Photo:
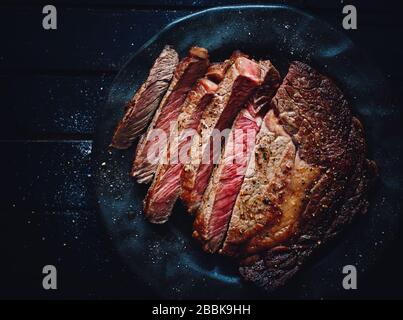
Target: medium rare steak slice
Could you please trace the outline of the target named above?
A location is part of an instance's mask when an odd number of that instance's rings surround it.
[[[221,150],[214,150],[220,149],[221,139],[219,136],[218,147],[214,149],[214,144],[216,145],[217,133],[231,126],[233,119],[250,96],[261,82],[261,71],[259,65],[253,61],[241,56],[236,59],[234,64],[229,69],[220,85],[218,90],[213,100],[203,113],[199,128],[200,135],[200,139],[195,139],[191,148],[191,158],[189,163],[185,167],[182,173],[182,192],[181,197],[190,212],[194,212],[198,207],[202,199],[203,194],[207,186],[214,165],[218,160],[221,154]]]
[[[131,146],[132,142],[142,133],[150,121],[168,88],[174,73],[175,68],[179,62],[178,55],[174,49],[169,46],[165,47],[159,56],[155,61],[151,69],[147,79],[136,93],[132,99],[127,105],[126,112],[123,118],[119,123],[115,132],[110,146],[117,149],[125,149]]]
[[[179,195],[181,186],[180,179],[184,164],[188,159],[189,144],[198,127],[202,113],[207,105],[211,102],[214,94],[218,90],[218,85],[206,78],[201,78],[192,90],[188,95],[178,119],[178,139],[174,140],[170,145],[168,150],[169,154],[167,159],[167,163],[160,163],[155,176],[144,201],[144,210],[145,214],[150,221],[154,223],[163,223],[167,221],[171,213],[173,207]],[[213,68],[217,71],[217,65]]]
[[[150,182],[161,158],[165,152],[166,144],[169,138],[170,129],[172,124],[176,124],[182,105],[185,100],[188,93],[199,78],[204,75],[209,65],[208,54],[207,49],[196,47],[192,47],[189,51],[188,56],[182,60],[176,68],[174,77],[168,90],[161,102],[146,133],[141,138],[137,146],[132,171],[132,176],[140,183],[146,183]],[[161,133],[165,133],[165,139],[161,138]]]
[[[365,213],[368,205],[366,193],[375,174],[375,164],[365,158],[365,144],[363,130],[359,121],[351,115],[350,108],[342,93],[332,81],[301,62],[294,62],[273,100],[273,107],[277,113],[268,115],[268,145],[259,152],[260,142],[255,150],[255,165],[262,156],[267,164],[256,168],[254,175],[260,175],[265,187],[253,187],[253,180],[245,178],[236,205],[238,212],[234,211],[227,237],[222,252],[239,256],[242,260],[240,270],[243,277],[271,291],[283,284],[299,270],[301,266],[317,247],[336,235],[359,213]],[[281,137],[285,139],[279,152],[273,141]],[[258,205],[261,201],[261,206],[257,209],[252,205]],[[263,175],[263,166],[267,172]]]
[[[262,117],[267,110],[268,106],[280,83],[280,75],[270,61],[263,61],[259,63],[261,68],[263,81],[261,86],[255,92],[246,106],[240,113],[235,120],[226,145],[220,163],[214,171],[203,197],[203,201],[195,220],[194,226],[195,230],[193,236],[201,241],[205,250],[211,252],[216,252],[221,246],[227,230],[233,207],[241,186],[250,157],[251,153],[254,148],[256,136],[260,128]]]
[[[149,220],[154,223],[163,223],[167,221],[172,211],[174,205],[180,193],[181,187],[181,181],[180,179],[184,165],[189,161],[190,148],[192,144],[192,139],[196,136],[202,114],[206,107],[211,101],[218,88],[218,83],[222,81],[227,70],[242,53],[235,51],[229,59],[221,63],[211,64],[206,73],[206,76],[199,81],[188,95],[178,118],[178,139],[169,143],[167,161],[159,164],[155,176],[144,201],[144,211]]]

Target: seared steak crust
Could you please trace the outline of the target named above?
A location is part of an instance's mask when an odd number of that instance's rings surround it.
[[[221,253],[235,256],[244,254],[249,246],[253,245],[253,240],[267,225],[280,224],[280,218],[285,217],[283,224],[291,228],[292,215],[294,215],[296,206],[301,202],[301,192],[296,192],[297,188],[291,186],[300,185],[292,178],[301,176],[294,174],[302,170],[296,170],[296,149],[290,136],[285,132],[273,110],[270,110],[264,119],[263,124],[256,141],[254,156],[251,160],[242,186],[234,207],[228,232]],[[290,211],[286,204],[291,201],[293,205]],[[298,168],[305,167],[299,161]],[[265,242],[261,240],[257,243],[261,245]]]
[[[123,119],[119,123],[115,132],[110,146],[117,149],[126,149],[131,146],[132,142],[141,134],[149,123],[160,102],[168,88],[176,66],[179,62],[178,55],[174,49],[169,46],[165,47],[159,56],[155,61],[150,71],[148,78],[142,85],[128,104],[126,108],[126,112]]]
[[[137,146],[131,175],[140,183],[150,183],[153,176],[158,165],[158,159],[161,155],[152,161],[147,157],[150,150],[158,144],[161,150],[167,146],[157,139],[159,138],[153,136],[156,129],[161,130],[168,136],[169,135],[171,123],[175,123],[180,113],[181,107],[188,93],[199,78],[204,75],[209,65],[208,54],[206,49],[197,47],[190,48],[189,55],[180,62],[175,71],[174,77],[167,92],[161,102],[146,133],[141,138]]]
[[[213,81],[218,84],[219,83],[223,80],[228,69],[235,61],[238,57],[243,57],[248,58],[248,55],[247,55],[242,52],[238,50],[237,50],[232,53],[231,57],[223,62],[215,63],[211,64],[206,74],[206,76],[209,80]]]
[[[286,211],[279,211],[280,218],[264,226],[260,231],[247,241],[237,253],[242,259],[240,270],[243,277],[271,291],[283,284],[297,272],[305,261],[317,247],[337,235],[357,214],[366,212],[368,204],[366,194],[371,181],[376,175],[376,165],[365,158],[365,143],[363,130],[359,121],[351,115],[350,108],[342,93],[332,81],[301,62],[293,62],[290,67],[288,74],[273,100],[273,106],[284,129],[291,138],[297,149],[297,158],[318,173],[305,193],[305,198],[287,225],[293,227],[281,229],[275,228],[280,224]]]

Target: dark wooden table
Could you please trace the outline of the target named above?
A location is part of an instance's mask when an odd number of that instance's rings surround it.
[[[112,80],[122,66],[139,47],[169,22],[188,14],[212,6],[246,3],[248,1],[220,1],[206,0],[184,1],[162,0],[80,0],[48,1],[58,9],[58,30],[46,31],[42,28],[42,1],[25,0],[1,1],[0,8],[0,89],[1,101],[0,116],[1,122],[0,131],[2,182],[1,211],[0,298],[151,298],[155,295],[129,272],[116,254],[96,212],[92,184],[91,155],[93,134],[97,113],[104,103]],[[390,81],[393,102],[397,105],[403,100],[403,10],[398,1],[342,1],[297,0],[273,2],[290,4],[315,14],[341,30],[342,9],[345,4],[355,4],[358,11],[358,30],[345,31],[383,71]],[[402,233],[384,254],[379,263],[360,284],[359,290],[346,293],[346,298],[403,298],[401,245]],[[56,292],[42,290],[42,266],[53,263],[58,268],[59,288]]]

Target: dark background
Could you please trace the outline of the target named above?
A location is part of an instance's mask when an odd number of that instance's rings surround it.
[[[0,208],[0,298],[156,298],[153,292],[127,271],[123,263],[116,254],[109,238],[97,215],[92,184],[91,154],[93,133],[97,114],[106,99],[112,80],[122,66],[139,47],[168,23],[187,14],[209,7],[228,4],[263,3],[262,1],[231,1],[111,0],[29,1],[1,1],[0,8],[0,134],[2,185]],[[400,106],[403,99],[403,9],[399,1],[342,1],[297,0],[269,2],[294,5],[320,17],[341,30],[342,9],[345,4],[355,4],[358,12],[358,30],[343,31],[381,68],[389,81],[392,103]],[[400,219],[399,236],[380,257],[378,264],[359,281],[357,290],[335,298],[403,298],[402,224]],[[53,263],[58,269],[58,291],[46,291],[42,289],[42,266]],[[58,11],[58,30],[47,31],[42,28],[42,7],[46,4],[54,4]]]

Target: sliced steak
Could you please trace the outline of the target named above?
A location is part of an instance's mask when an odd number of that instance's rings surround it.
[[[180,62],[175,71],[174,77],[168,90],[161,102],[146,133],[141,138],[137,146],[132,171],[132,176],[140,183],[149,183],[151,180],[161,158],[164,153],[172,124],[176,124],[180,111],[188,93],[199,78],[204,75],[209,65],[208,54],[207,49],[196,47],[190,49],[188,56]],[[165,133],[166,139],[163,140],[160,133]]]
[[[243,181],[246,169],[253,149],[255,145],[255,139],[260,127],[262,120],[262,116],[267,110],[268,106],[280,83],[280,76],[278,72],[269,61],[263,61],[259,63],[261,68],[262,84],[253,95],[250,100],[234,121],[224,152],[219,164],[214,171],[203,197],[203,202],[199,209],[194,225],[194,231],[193,236],[201,241],[205,250],[211,252],[216,252],[222,244],[227,230],[233,207]]]
[[[194,212],[198,207],[202,199],[203,194],[207,186],[214,164],[217,163],[221,153],[220,150],[214,150],[214,144],[217,145],[217,135],[213,135],[231,126],[233,119],[250,96],[261,82],[261,71],[259,65],[253,61],[241,56],[236,58],[235,62],[229,69],[220,85],[218,90],[213,100],[203,113],[199,128],[200,135],[200,139],[195,139],[191,148],[191,158],[189,163],[185,167],[182,174],[182,192],[181,197],[190,212]],[[218,137],[218,148],[220,148],[220,137]]]
[[[179,61],[178,55],[174,49],[169,46],[165,47],[159,56],[155,61],[151,69],[147,79],[142,85],[128,104],[126,108],[126,112],[123,118],[119,123],[115,132],[110,146],[117,149],[126,149],[131,146],[132,142],[143,132],[150,121],[168,88],[174,73],[175,68]]]
[[[168,149],[169,154],[167,158],[167,163],[160,163],[155,176],[144,201],[144,211],[148,219],[154,223],[163,223],[167,221],[171,213],[173,207],[179,195],[181,186],[180,179],[184,164],[187,160],[189,148],[191,142],[192,136],[196,131],[198,127],[202,113],[207,105],[211,102],[214,94],[218,90],[218,85],[206,78],[202,78],[195,86],[195,88],[189,93],[178,119],[178,137]],[[215,65],[214,69],[218,70]]]
[[[211,102],[214,95],[218,88],[218,83],[222,81],[227,70],[234,62],[236,58],[243,55],[237,51],[232,54],[231,58],[221,63],[211,64],[206,73],[206,76],[199,81],[188,95],[178,118],[178,139],[169,143],[168,154],[165,162],[158,165],[155,176],[144,201],[144,210],[145,214],[150,221],[154,223],[163,223],[167,221],[172,211],[174,205],[180,193],[181,187],[181,181],[180,179],[184,165],[189,161],[190,148],[192,144],[192,140],[197,134],[201,117],[207,105]]]
[[[236,205],[239,214],[233,215],[227,237],[222,252],[242,258],[240,271],[244,278],[268,289],[272,290],[283,284],[299,270],[301,266],[317,247],[336,235],[359,213],[365,213],[367,206],[366,192],[375,173],[375,164],[365,158],[365,143],[362,127],[358,120],[352,117],[350,109],[342,93],[332,81],[301,62],[294,62],[273,100],[273,107],[278,115],[273,113],[267,116],[273,118],[268,121],[268,141],[275,140],[282,136],[285,140],[282,145],[279,158],[274,144],[270,141],[263,154],[255,149],[255,165],[261,155],[266,154],[266,174],[262,175],[264,169],[257,167],[254,175],[261,175],[264,187],[253,187],[253,180],[245,178]],[[254,206],[261,202],[260,207],[256,210]],[[275,159],[270,162],[273,150]]]

